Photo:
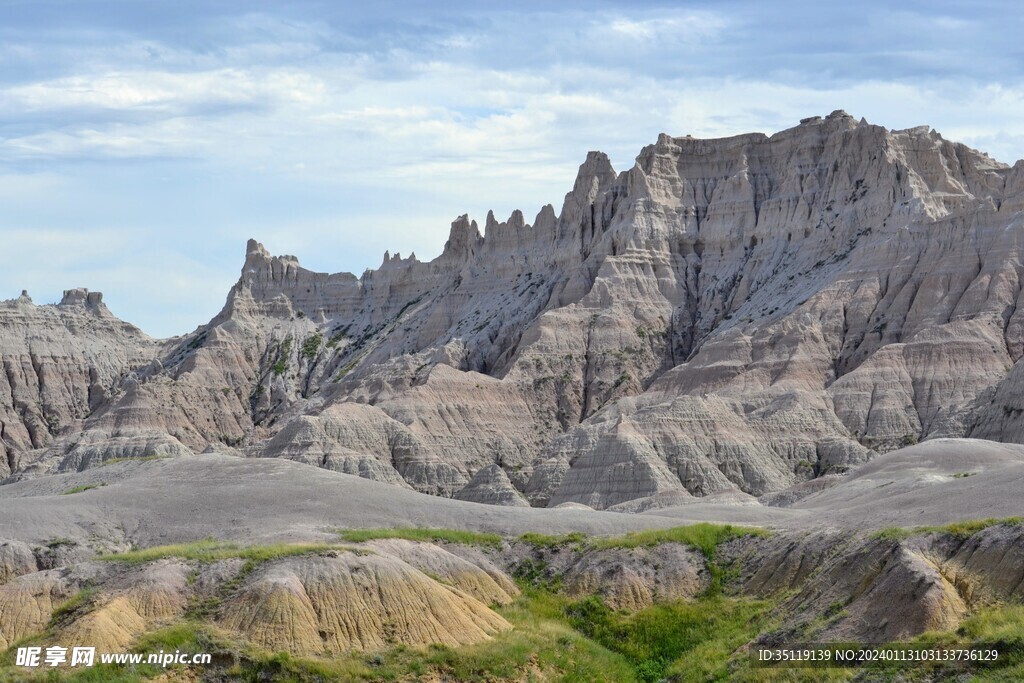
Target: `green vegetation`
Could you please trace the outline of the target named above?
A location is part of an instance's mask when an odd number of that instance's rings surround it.
[[[346,375],[354,369],[360,359],[356,358],[348,363],[337,373],[333,379],[333,381],[337,382],[342,380]]]
[[[160,546],[114,554],[102,555],[99,559],[135,565],[169,557],[210,562],[231,558],[239,558],[256,562],[263,562],[284,557],[336,550],[355,550],[350,548],[329,544],[279,544],[247,546],[207,539],[192,543]]]
[[[890,527],[871,534],[871,538],[877,540],[888,540],[899,541],[915,535],[922,535],[931,533],[951,535],[959,539],[964,540],[987,528],[998,525],[1017,526],[1024,524],[1024,518],[1016,517],[1008,518],[991,518],[979,520],[965,520],[939,526],[921,526],[913,528]]]
[[[204,331],[188,342],[187,349],[189,351],[198,349],[205,342],[208,333]]]
[[[131,462],[140,463],[169,458],[171,456],[154,454],[141,457],[121,457],[113,458],[103,461],[100,466],[106,466],[126,462]]]
[[[953,644],[998,644],[1000,656],[996,663],[988,670],[981,673],[975,680],[981,681],[1010,680],[1024,680],[1024,605],[1015,605],[984,609],[965,621],[951,638]],[[918,639],[926,642],[930,639],[930,633]],[[944,638],[940,635],[936,639],[941,643]]]
[[[624,536],[596,539],[591,541],[590,546],[596,549],[652,547],[665,543],[682,543],[699,550],[706,558],[708,570],[711,576],[711,582],[707,592],[708,596],[718,595],[722,590],[726,577],[726,571],[716,562],[716,554],[718,546],[731,540],[744,537],[766,537],[771,534],[766,529],[706,523],[698,523],[693,525],[628,533]]]
[[[922,681],[943,680],[1006,681],[1024,680],[1024,605],[984,608],[962,623],[956,631],[924,634],[910,643],[922,647],[996,646],[1001,654],[996,662],[972,666],[937,662],[912,667],[904,663],[878,664],[865,669],[755,668],[742,647],[758,635],[775,628],[776,602],[718,595],[655,605],[631,614],[610,609],[598,596],[575,600],[556,592],[527,586],[513,604],[496,609],[514,628],[476,645],[454,648],[438,645],[423,647],[398,646],[378,653],[351,653],[321,658],[259,651],[194,618],[158,629],[137,640],[131,649],[136,652],[214,652],[214,665],[202,669],[217,680],[313,682],[444,680],[477,683],[539,680],[566,683],[602,682],[627,683],[729,681],[844,681],[849,679]],[[150,665],[126,667],[98,665],[90,669],[30,672],[13,666],[14,648],[0,655],[0,683],[139,683],[161,676],[166,670]],[[87,588],[59,608],[64,616],[86,607],[93,597]]]
[[[329,339],[327,343],[327,347],[333,349],[337,347],[340,343],[342,341],[348,338],[347,331],[347,326],[344,330],[334,333]]]
[[[277,360],[272,367],[272,372],[278,376],[283,375],[287,368],[289,353],[290,355],[293,340],[291,336],[288,336],[283,339],[278,348]]]
[[[719,545],[733,539],[752,536],[767,537],[771,532],[761,528],[699,523],[692,525],[628,533],[622,536],[606,537],[591,537],[581,532],[558,535],[551,535],[531,532],[520,535],[516,540],[541,548],[553,548],[573,546],[576,550],[651,547],[666,543],[683,543],[700,551],[707,557],[711,557]],[[354,543],[385,538],[395,538],[425,542],[444,541],[463,544],[502,548],[502,538],[498,534],[435,528],[379,528],[375,529],[343,529],[337,531],[343,540]]]
[[[526,558],[515,566],[513,570],[513,576],[519,583],[533,589],[541,589],[553,592],[561,591],[563,582],[560,574],[551,571],[547,561],[537,558]]]
[[[549,591],[529,588],[511,605],[497,610],[515,627],[485,643],[458,648],[432,646],[425,648],[398,647],[386,652],[327,660],[296,657],[282,653],[258,656],[229,672],[245,680],[280,680],[308,682],[328,680],[364,681],[453,680],[469,683],[521,680],[545,680],[575,683],[602,681],[627,683],[660,681],[671,675],[671,680],[729,680],[727,666],[732,653],[755,636],[767,621],[772,606],[770,602],[718,597],[690,603],[680,602],[652,607],[630,615],[611,610],[596,598],[575,601]]]
[[[323,334],[318,331],[306,339],[303,343],[301,351],[301,355],[308,360],[313,361],[318,353],[323,340]]]
[[[13,666],[13,655],[15,648],[11,648],[0,661],[0,683],[140,683],[159,678],[169,670],[158,665],[142,664],[130,666],[97,663],[92,667],[86,668],[50,670],[46,667],[34,670]],[[162,651],[167,652],[178,651],[191,654],[206,652],[232,652],[238,649],[237,645],[211,627],[190,621],[186,621],[163,628],[145,635],[134,644],[130,651],[146,654]],[[179,665],[168,668],[175,669],[184,668]]]
[[[599,681],[632,683],[718,681],[842,681],[851,679],[920,681],[957,679],[987,681],[1024,680],[1024,605],[982,608],[952,632],[928,633],[913,640],[912,645],[950,647],[991,644],[1001,652],[997,662],[976,665],[932,663],[911,667],[905,663],[879,664],[866,669],[756,668],[742,648],[759,634],[778,628],[777,601],[730,596],[714,590],[695,600],[663,603],[630,613],[613,610],[596,595],[577,600],[561,593],[543,560],[535,557],[522,564],[518,573],[524,591],[511,605],[495,608],[514,627],[488,641],[470,646],[394,647],[379,653],[350,653],[321,658],[264,652],[236,641],[206,623],[216,612],[217,601],[190,606],[185,620],[143,636],[132,648],[135,652],[171,651],[216,653],[214,664],[205,673],[220,680],[315,682],[336,680],[366,681],[454,680],[475,683],[540,680],[573,683]],[[630,533],[619,537],[591,537],[578,533],[559,535],[525,534],[516,540],[546,551],[569,549],[576,551],[651,547],[664,543],[683,543],[704,553],[713,568],[720,544],[742,537],[767,535],[765,530],[726,525],[700,524],[686,527]],[[210,540],[107,556],[103,559],[136,563],[172,556],[202,561],[239,557],[247,560],[246,567],[277,557],[339,549],[329,544],[242,546]],[[38,683],[138,683],[161,675],[165,671],[151,666],[122,667],[98,666],[88,670],[27,672],[13,667],[13,650],[0,654],[0,683],[27,681]],[[494,534],[436,529],[339,530],[345,542],[390,538],[499,547],[503,540]],[[873,534],[878,539],[903,538],[914,533],[940,532],[966,536],[993,525],[1024,523],[1013,518],[969,521],[915,530],[888,528]],[[57,608],[51,622],[51,631],[95,602],[95,589],[86,587]],[[230,594],[242,579],[220,586],[221,597]],[[827,612],[840,613],[846,603],[837,602]]]
[[[1024,605],[988,607],[980,610],[963,622],[955,632],[927,632],[910,641],[913,647],[954,649],[974,646],[982,649],[995,648],[1000,654],[995,661],[971,664],[955,662],[928,662],[909,669],[905,664],[877,664],[867,669],[872,680],[938,681],[943,680],[968,680],[977,682],[998,681],[1024,681]]]
[[[692,602],[676,602],[652,606],[633,614],[624,614],[611,610],[598,597],[591,597],[568,606],[566,612],[570,625],[600,644],[623,655],[634,668],[638,680],[645,682],[661,681],[671,672],[673,678],[686,675],[686,680],[706,680],[710,678],[726,678],[726,663],[733,652],[760,632],[768,619],[772,605],[768,602],[716,596]]]
[[[698,549],[707,557],[713,556],[716,548],[722,543],[738,538],[754,536],[759,537],[766,537],[770,535],[769,531],[760,528],[706,523],[698,523],[692,525],[628,533],[624,536],[592,539],[590,546],[598,549],[651,547],[666,543],[682,543]]]
[[[424,295],[420,295],[420,296],[413,299],[404,304],[395,317],[396,320],[402,317],[402,316],[408,309],[417,304],[422,300]],[[479,314],[479,311],[476,312]]]
[[[571,546],[577,549],[582,549],[588,537],[580,531],[562,535],[551,535],[529,532],[518,537],[519,541],[530,544],[534,547],[552,549]]]
[[[964,539],[968,538],[981,531],[989,527],[998,525],[1017,526],[1024,523],[1024,519],[1017,517],[999,519],[991,518],[980,520],[969,520],[952,523],[944,526],[932,527],[923,527],[924,532],[947,533],[959,538]]]
[[[379,528],[377,529],[343,529],[337,531],[342,539],[349,542],[362,542],[377,539],[401,539],[425,542],[435,542],[440,541],[500,549],[502,545],[502,538],[496,534],[447,529],[427,528]]]
[[[50,619],[50,626],[53,627],[71,616],[91,606],[95,597],[97,592],[95,588],[91,586],[86,586],[80,590],[67,600],[56,607],[52,613]]]
[[[61,495],[70,495],[98,488],[106,485],[104,481],[99,483],[95,483],[82,485],[70,488],[62,493]]]
[[[458,648],[437,645],[424,648],[398,647],[382,653],[355,655],[329,660],[296,657],[283,653],[259,656],[228,671],[242,680],[268,680],[310,683],[325,681],[375,681],[442,680],[464,683],[539,680],[566,683],[634,683],[638,680],[632,667],[626,659],[579,633],[567,623],[565,613],[566,599],[543,591],[528,591],[510,606],[497,610],[515,627],[487,642]]]

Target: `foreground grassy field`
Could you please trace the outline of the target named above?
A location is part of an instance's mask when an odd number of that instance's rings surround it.
[[[400,647],[374,654],[350,655],[332,659],[303,658],[248,649],[206,624],[188,620],[147,635],[132,649],[137,652],[172,651],[214,653],[215,680],[278,681],[289,683],[319,683],[327,681],[397,682],[450,680],[471,683],[530,681],[633,683],[711,681],[842,681],[854,678],[856,669],[769,669],[753,667],[741,647],[772,623],[773,602],[710,595],[695,601],[658,605],[630,615],[612,611],[596,598],[573,601],[546,590],[528,587],[514,604],[498,610],[515,628],[488,642],[456,649],[440,646],[421,648]],[[918,644],[951,647],[982,643],[998,644],[1002,657],[995,665],[970,671],[939,665],[911,668],[904,666],[872,667],[867,680],[933,681],[937,680],[1024,681],[1024,605],[988,608],[966,621],[955,633],[927,633],[914,641]],[[14,668],[13,650],[2,656],[0,682],[139,683],[160,677],[167,671],[155,666],[100,666],[76,672],[52,671],[26,675],[26,669]]]
[[[716,563],[719,545],[739,537],[766,535],[762,530],[724,525],[702,524],[600,539],[577,534],[558,536],[527,534],[514,539],[441,529],[382,529],[339,532],[343,542],[354,543],[380,538],[463,544],[496,550],[513,541],[541,548],[607,549],[649,547],[664,543],[683,543],[703,552],[712,579],[706,592],[693,600],[662,603],[631,613],[613,610],[598,597],[571,598],[562,592],[560,583],[527,571],[516,578],[523,593],[510,604],[494,608],[514,627],[488,641],[466,646],[397,647],[374,653],[353,653],[332,657],[298,657],[281,652],[261,651],[214,626],[215,605],[194,604],[182,619],[147,634],[133,643],[132,652],[213,653],[213,664],[201,668],[103,665],[77,670],[30,670],[14,666],[17,645],[42,644],[64,618],[89,611],[94,598],[92,589],[84,589],[53,611],[49,632],[15,645],[0,656],[0,683],[138,683],[142,681],[281,681],[286,683],[448,681],[491,683],[520,681],[636,683],[718,681],[815,681],[874,680],[926,681],[945,680],[1007,681],[1024,680],[1024,605],[994,605],[979,610],[954,632],[927,633],[914,640],[915,645],[953,648],[981,644],[999,648],[999,661],[967,670],[944,664],[875,666],[867,670],[757,668],[744,647],[759,635],[778,627],[783,599],[761,600],[728,594],[725,570]],[[261,563],[292,556],[338,550],[373,551],[329,544],[242,546],[210,540],[104,556],[100,559],[130,566],[174,556],[204,564],[232,557],[245,560],[242,577]],[[945,532],[966,534],[1006,520],[987,520]]]
[[[283,653],[258,652],[233,641],[210,626],[197,621],[184,622],[149,634],[132,649],[138,652],[215,652],[215,663],[230,680],[259,681],[266,680],[309,683],[324,681],[405,681],[425,678],[475,683],[494,681],[544,680],[571,683],[601,682],[620,683],[661,681],[671,666],[686,668],[687,655],[699,646],[701,659],[714,652],[724,667],[728,654],[758,633],[769,611],[770,603],[713,596],[696,602],[661,605],[627,616],[610,610],[594,597],[576,602],[547,590],[528,587],[512,605],[497,609],[515,628],[485,643],[455,649],[442,646],[423,648],[400,647],[370,655],[350,655],[332,659],[300,658]],[[3,681],[37,680],[81,683],[107,681],[122,683],[145,681],[164,673],[158,666],[100,666],[77,672],[50,672],[26,678],[26,670],[13,667],[13,650],[3,658]]]

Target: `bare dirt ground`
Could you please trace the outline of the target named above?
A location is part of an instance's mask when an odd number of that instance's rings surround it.
[[[319,539],[331,536],[332,529],[407,526],[454,528],[517,535],[525,532],[609,534],[702,521],[764,526],[782,529],[871,528],[942,524],[969,519],[1024,515],[1024,446],[965,439],[943,439],[923,443],[881,456],[829,487],[796,500],[789,507],[721,502],[698,502],[633,514],[572,509],[541,509],[498,507],[436,497],[280,459],[246,459],[217,454],[142,462],[121,462],[83,472],[44,477],[0,487],[0,537],[35,543],[61,538],[83,541],[103,539],[142,547],[208,538],[245,542]],[[66,493],[90,485],[95,488]]]

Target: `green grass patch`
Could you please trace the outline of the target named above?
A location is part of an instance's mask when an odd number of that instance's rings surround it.
[[[90,586],[86,586],[55,608],[51,615],[49,624],[51,628],[66,620],[70,617],[92,606],[95,597],[97,593],[97,588]]]
[[[233,543],[207,539],[193,543],[159,546],[150,548],[99,556],[101,560],[120,562],[133,565],[170,557],[205,562],[210,562],[232,558],[239,558],[256,562],[263,562],[285,557],[337,550],[355,550],[332,544],[279,544],[246,546]]]
[[[966,539],[987,528],[1000,525],[1015,526],[1021,525],[1024,521],[1019,517],[1012,517],[1010,518],[992,518],[980,520],[970,520],[955,522],[947,525],[935,527],[924,527],[924,530],[928,532],[947,533],[962,539]]]
[[[756,636],[768,619],[772,606],[771,602],[716,596],[691,602],[676,602],[652,606],[633,614],[625,614],[611,610],[597,597],[590,597],[568,606],[566,612],[570,625],[603,646],[622,655],[633,667],[638,680],[647,683],[664,680],[667,676],[684,680],[707,680],[725,676],[728,660],[735,650]]]
[[[725,569],[717,563],[716,554],[719,545],[734,539],[746,537],[769,537],[770,531],[761,528],[699,523],[693,525],[628,533],[624,536],[592,539],[589,546],[594,549],[637,548],[652,547],[666,543],[679,543],[687,545],[698,550],[705,556],[711,579],[706,595],[711,596],[720,594],[727,578]]]
[[[134,462],[138,463],[154,461],[155,460],[167,459],[171,456],[163,455],[157,455],[153,455],[138,457],[121,457],[113,458],[103,461],[100,466],[106,466],[124,462]]]
[[[576,532],[562,535],[550,535],[535,533],[527,533],[519,536],[518,540],[540,548],[555,548],[569,546],[575,546],[581,550],[629,549],[656,546],[667,543],[681,543],[699,550],[707,557],[712,556],[719,545],[733,539],[752,536],[765,537],[771,535],[767,529],[705,523],[698,523],[685,526],[628,533],[622,536],[606,537],[590,537],[580,532]]]
[[[99,483],[95,483],[82,485],[70,488],[62,493],[61,495],[70,495],[98,488],[106,485],[104,481]]]
[[[22,667],[12,667],[8,670],[0,672],[0,682],[5,683],[142,683],[150,680],[161,673],[154,667],[144,667],[147,669],[152,668],[153,672],[143,671],[143,666],[132,669],[128,667],[98,664],[93,667],[85,668],[80,667],[76,670],[59,670],[29,669]]]
[[[483,547],[502,548],[502,538],[498,534],[436,528],[377,528],[375,529],[343,529],[336,531],[343,540],[356,543],[379,539],[400,539],[424,542],[436,542],[441,541]]]
[[[1024,524],[1024,518],[1016,517],[1008,518],[990,518],[978,520],[965,520],[944,525],[934,526],[921,526],[912,528],[892,527],[883,529],[871,534],[870,538],[875,540],[900,541],[915,535],[922,535],[931,533],[951,535],[961,540],[966,540],[981,531],[990,527],[999,525],[1018,526]]]
[[[185,668],[180,665],[172,665],[167,668],[149,664],[125,665],[101,664],[98,659],[93,667],[85,668],[50,670],[47,666],[35,670],[12,666],[5,655],[4,667],[0,669],[0,682],[42,683],[139,683],[152,680],[174,669]],[[160,652],[180,652],[192,654],[200,653],[231,652],[238,648],[213,628],[196,622],[186,621],[162,628],[142,636],[129,650],[145,654]]]
[[[305,658],[282,653],[258,656],[231,669],[229,675],[242,680],[270,680],[297,683],[319,683],[323,681],[366,681],[381,682],[421,680],[456,681],[463,683],[489,683],[503,681],[546,681],[562,683],[636,683],[637,679],[633,668],[623,656],[613,652],[576,631],[565,620],[566,599],[548,592],[529,589],[512,604],[497,610],[515,627],[483,643],[455,648],[440,645],[418,648],[400,646],[380,653],[344,655],[333,659]]]
[[[519,541],[526,543],[539,548],[553,549],[571,546],[581,549],[587,541],[587,535],[581,532],[576,532],[560,535],[551,535],[529,532],[518,537]]]
[[[705,523],[698,523],[692,525],[627,533],[625,536],[592,539],[589,546],[596,549],[651,547],[667,543],[680,543],[688,545],[699,550],[707,557],[712,557],[720,544],[737,538],[748,537],[769,537],[770,531],[761,528]]]
[[[929,662],[911,666],[895,663],[890,664],[880,663],[867,668],[865,680],[943,681],[948,680],[966,680],[979,682],[998,681],[1006,682],[1024,680],[1024,605],[986,607],[962,622],[955,631],[925,633],[911,640],[909,645],[922,648],[955,649],[968,647],[993,648],[1000,654],[995,661],[970,663],[962,662]]]

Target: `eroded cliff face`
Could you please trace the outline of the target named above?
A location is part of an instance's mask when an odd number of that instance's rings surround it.
[[[158,355],[159,344],[133,326],[114,317],[102,302],[102,294],[82,289],[65,291],[62,301],[57,305],[36,306],[25,291],[16,299],[0,302],[0,356],[4,371],[0,378],[0,475],[5,476],[24,465],[23,458],[27,452],[47,447],[63,434],[80,431],[83,421],[121,391],[121,383],[131,368],[147,362]]]
[[[1024,161],[1011,168],[925,128],[894,132],[836,112],[771,136],[754,134],[710,141],[662,136],[618,175],[604,154],[589,153],[559,213],[546,205],[530,225],[518,210],[503,223],[488,215],[483,231],[465,215],[454,222],[442,255],[429,262],[387,253],[381,266],[362,275],[314,273],[250,240],[243,270],[220,315],[192,335],[158,344],[105,314],[73,341],[53,341],[60,349],[103,348],[75,361],[74,379],[49,384],[34,370],[27,341],[14,345],[11,325],[70,328],[70,314],[20,301],[4,303],[4,361],[11,397],[0,391],[6,469],[33,472],[80,469],[115,457],[187,454],[214,447],[262,457],[284,457],[440,495],[539,505],[577,502],[601,509],[639,499],[664,500],[736,489],[756,496],[865,462],[875,453],[931,437],[965,435],[1022,442],[1024,315],[1018,305],[1024,232]],[[46,429],[48,415],[62,428]]]

